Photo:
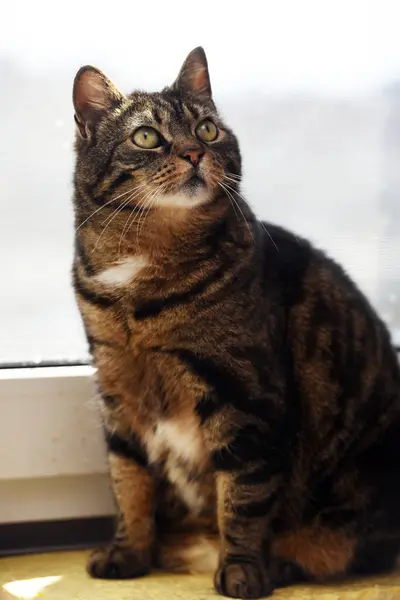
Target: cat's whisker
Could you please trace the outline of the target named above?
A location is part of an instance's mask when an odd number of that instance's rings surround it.
[[[239,180],[235,180],[225,175],[223,179],[224,181],[228,181],[229,182],[234,186],[238,187],[240,185],[240,181]]]
[[[139,230],[139,224],[138,226],[137,235],[138,245],[139,247],[139,242],[140,234],[143,228],[145,221],[148,217],[152,208],[154,205],[158,200],[160,194],[164,192],[168,184],[164,183],[157,187],[156,189],[148,201],[148,208],[146,213],[144,214],[142,224]]]
[[[122,244],[124,239],[129,232],[133,224],[138,220],[137,225],[139,225],[141,217],[145,209],[146,209],[147,199],[149,197],[153,190],[149,190],[139,202],[137,206],[138,212],[134,212],[130,213],[126,221],[123,229],[121,234],[118,249],[118,256],[120,256]]]
[[[218,179],[212,180],[211,178],[211,185],[213,186],[216,184],[220,185],[220,186],[224,193],[225,194],[227,195],[233,210],[238,221],[240,221],[240,217],[238,212],[237,211],[236,207],[236,203],[231,201],[233,200],[231,198],[227,193],[227,192],[220,183]]]
[[[233,195],[228,189],[224,183],[220,182],[219,183],[219,184],[228,196],[233,202],[236,206],[241,214],[244,221],[253,239],[254,240],[255,240],[253,232],[239,204],[236,200]]]
[[[132,211],[129,215],[122,231],[119,243],[118,256],[120,256],[121,248],[123,240],[126,236],[137,218],[140,222],[140,218],[142,214],[145,209],[146,204],[146,200],[148,196],[151,191],[146,193],[142,199],[139,202],[137,206],[138,210],[136,213]]]
[[[153,196],[149,199],[147,209],[143,216],[142,222],[138,224],[137,235],[138,248],[139,246],[140,248],[140,235],[143,229],[145,222],[148,217],[153,206],[156,200],[157,197],[154,193]]]
[[[115,210],[112,217],[103,228],[100,234],[92,251],[92,253],[95,252],[103,235],[108,227],[115,217],[119,214],[130,200],[130,198],[126,203],[126,204],[122,204],[116,211]]]
[[[133,211],[129,214],[127,218],[122,231],[120,237],[118,248],[118,258],[121,254],[122,243],[131,226],[134,222],[136,218],[140,215],[144,205],[143,198],[137,204],[137,212]]]
[[[130,197],[122,202],[123,208],[128,205],[130,201],[134,198],[141,192],[139,192],[144,186],[145,188],[145,184],[144,183],[137,186],[136,186],[132,189],[129,191],[134,195],[128,196]],[[106,222],[110,219],[112,219],[115,211],[105,219],[102,223],[102,225],[106,224]],[[120,204],[116,209],[117,212],[122,208]],[[122,196],[122,195],[114,199],[115,200]],[[138,190],[140,190],[135,194],[134,192]]]
[[[279,249],[277,245],[272,236],[268,230],[265,224],[260,220],[260,223],[265,232],[268,236],[275,248],[278,253],[279,251]]]
[[[131,188],[125,192],[119,195],[112,199],[117,200],[124,196],[128,193],[132,192],[139,188],[144,186],[145,184],[146,183],[142,183],[138,185]]]
[[[118,213],[122,211],[129,203],[131,199],[131,197],[127,197],[129,198],[124,201],[117,207],[114,210],[104,221],[102,221],[101,225],[107,227],[110,222],[116,217]]]
[[[240,181],[242,180],[242,175],[234,174],[236,173],[227,172],[225,175],[225,176],[230,177],[234,179],[236,179]]]
[[[118,246],[118,256],[122,255],[121,254],[121,249],[122,243],[131,226],[143,211],[145,204],[146,194],[137,204],[137,212],[133,211],[129,214],[121,233]]]
[[[117,209],[117,213],[122,211],[130,202],[140,194],[141,190],[145,185],[145,184],[142,185],[137,187],[135,192],[131,194],[127,200],[123,203],[123,206],[121,206],[119,212]],[[135,213],[133,206],[132,210],[130,214],[129,212],[128,221],[131,216],[131,215]],[[107,226],[110,223],[107,223],[106,228]]]
[[[131,189],[127,190],[123,193],[117,196],[112,198],[97,209],[90,215],[76,228],[75,232],[76,232],[88,221],[94,216],[113,202],[114,202],[119,199],[132,192],[132,188],[129,188]]]
[[[235,191],[239,193],[238,190],[239,187],[241,182],[238,180],[231,179],[231,178],[225,175],[223,179],[223,181],[227,182],[229,183],[231,187],[235,189]],[[248,203],[245,199],[246,204],[248,204]]]
[[[136,231],[136,237],[138,249],[140,246],[139,234],[143,226],[141,227],[141,221],[143,224],[149,211],[149,207],[151,204],[151,200],[157,192],[158,188],[154,189],[156,190],[150,190],[150,192],[146,195],[145,200],[145,205],[139,219],[138,220]]]
[[[130,188],[118,196],[116,196],[112,198],[103,204],[89,215],[79,226],[75,229],[75,233],[88,221],[98,213],[102,210],[108,206],[113,202],[122,198],[128,194],[129,194],[140,186],[137,186],[133,188]]]
[[[88,221],[99,212],[104,209],[107,205],[111,204],[114,200],[114,198],[113,198],[107,202],[103,205],[101,206],[97,209],[82,222],[80,224],[75,230],[75,233]]]
[[[265,224],[260,220],[259,222],[275,248],[278,253],[279,249],[276,243],[267,228]],[[247,201],[243,196],[243,195],[226,183],[225,184],[231,191],[235,193],[249,206],[249,205]]]
[[[97,248],[100,241],[100,240],[108,227],[118,214],[122,212],[122,211],[131,201],[139,192],[134,192],[112,213],[111,218],[110,218],[100,234],[92,251],[94,253]]]

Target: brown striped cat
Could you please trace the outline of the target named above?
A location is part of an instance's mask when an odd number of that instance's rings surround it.
[[[77,130],[75,184],[76,249],[73,272],[75,290],[95,366],[118,516],[115,537],[108,547],[93,552],[87,570],[97,578],[133,578],[147,574],[154,567],[180,571],[215,570],[215,590],[229,597],[256,598],[298,581],[315,581],[393,568],[400,548],[400,370],[386,328],[360,291],[339,266],[306,241],[279,227],[258,221],[240,193],[241,161],[237,139],[220,116],[213,101],[205,53],[199,47],[189,54],[175,83],[159,93],[135,92],[125,97],[102,72],[90,66],[79,69],[73,91]]]

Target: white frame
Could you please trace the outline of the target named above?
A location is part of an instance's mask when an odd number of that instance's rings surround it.
[[[92,378],[94,370],[88,366],[0,369],[0,523],[5,523],[86,517],[108,516],[114,513],[114,506],[110,489],[102,430],[97,408]]]

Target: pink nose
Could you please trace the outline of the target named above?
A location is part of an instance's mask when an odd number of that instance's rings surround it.
[[[197,166],[199,163],[204,154],[204,153],[201,148],[187,148],[179,154],[180,157],[189,162],[194,166]]]

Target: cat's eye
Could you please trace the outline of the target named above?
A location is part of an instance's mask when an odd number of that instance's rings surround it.
[[[215,140],[218,136],[218,129],[212,120],[206,119],[197,125],[195,132],[196,132],[197,137],[201,140],[205,142],[211,142]]]
[[[133,132],[132,138],[133,142],[139,147],[145,149],[153,149],[158,147],[161,145],[162,139],[159,133],[154,128],[146,126],[142,126],[137,129]]]

